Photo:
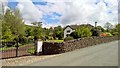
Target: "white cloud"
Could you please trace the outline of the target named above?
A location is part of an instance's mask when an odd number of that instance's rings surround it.
[[[17,6],[17,7],[20,11],[22,15],[23,19],[24,19],[26,24],[30,24],[32,22],[37,22],[41,21],[42,16],[42,12],[40,11],[39,10],[32,2],[33,1],[27,0],[27,2],[21,2],[20,0]]]
[[[61,18],[59,18],[60,19],[60,23],[64,26],[66,26],[68,24],[76,24],[89,23],[93,25],[96,20],[98,23],[98,25],[102,25],[103,27],[104,23],[109,22],[113,24],[117,23],[118,21],[118,0],[100,0],[100,2],[96,4],[95,3],[99,0],[36,0],[39,2],[43,2],[45,1],[49,3],[46,5],[37,5],[33,4],[31,0],[25,0],[19,1],[21,0],[17,1],[19,2],[17,6],[20,10],[24,20],[25,20],[27,24],[30,24],[30,22],[39,21],[41,21],[41,20],[43,16],[44,15],[49,15],[50,13],[55,12],[62,14]],[[49,27],[58,25],[60,24],[49,24],[43,20],[42,20],[44,22],[43,26],[45,27]],[[55,18],[59,19],[57,18],[59,17],[55,17]],[[105,5],[107,4],[108,6]],[[108,12],[110,11],[111,13]],[[26,2],[23,2],[24,1]]]
[[[4,14],[5,13],[7,9],[11,9],[7,6],[8,4],[8,0],[6,0],[2,1],[4,0],[0,0],[0,12],[2,15],[4,10]]]
[[[108,2],[109,3],[107,4],[111,6],[106,6],[107,5],[103,2],[105,1],[101,1],[97,4],[94,3],[97,1],[93,0],[95,1],[87,0],[82,1],[80,0],[74,0],[74,1],[68,4],[69,5],[66,5],[70,7],[66,8],[67,9],[65,14],[63,16],[61,20],[61,23],[64,25],[71,24],[75,23],[73,24],[89,23],[94,25],[94,22],[97,21],[99,25],[102,25],[103,27],[104,23],[108,22],[113,23],[111,24],[117,23],[117,18],[118,20],[117,15],[117,8],[116,1],[114,0],[115,1],[115,2],[112,2],[113,0],[111,0],[112,1]],[[111,9],[112,13],[108,13]],[[111,5],[114,5],[114,7],[112,6]]]

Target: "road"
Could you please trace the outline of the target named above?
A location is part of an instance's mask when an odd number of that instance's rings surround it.
[[[93,46],[90,46],[85,48],[79,49],[74,51],[61,54],[58,56],[45,60],[37,62],[27,65],[28,66],[118,66],[118,41],[114,41],[112,42],[106,43]]]

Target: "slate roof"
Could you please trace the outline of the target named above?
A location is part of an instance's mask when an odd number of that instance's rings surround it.
[[[67,29],[65,28],[69,27],[74,30],[78,27],[84,26],[88,26],[89,27],[94,28],[94,26],[90,24],[83,24],[79,25],[68,25],[63,29]]]

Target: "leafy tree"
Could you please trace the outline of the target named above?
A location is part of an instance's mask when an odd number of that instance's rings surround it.
[[[33,34],[33,26],[26,26],[26,28],[25,32],[27,37],[32,36],[33,36],[34,32]]]
[[[102,26],[97,26],[96,28],[102,32],[104,32],[105,31],[103,27],[102,29]]]
[[[72,33],[71,36],[73,36],[76,40],[76,38],[89,37],[92,35],[90,28],[86,27],[82,26],[84,27],[79,27],[75,30],[76,31]]]
[[[49,39],[49,41],[52,37],[53,39],[53,30],[51,28],[51,30],[47,28],[44,28],[45,39]]]
[[[111,23],[107,22],[107,24],[106,22],[104,26],[106,29],[108,33],[110,30],[110,28],[111,30],[113,25]]]
[[[10,28],[6,26],[4,22],[2,25],[3,26],[2,33],[2,39],[5,41],[12,41],[15,37],[12,33],[10,29],[8,29]]]
[[[119,32],[120,32],[120,24],[117,24],[115,27],[116,31]]]
[[[63,28],[60,26],[58,26],[54,28],[54,33],[55,37],[57,37],[59,39],[63,39]]]
[[[3,37],[1,38],[5,39],[7,38],[4,38],[4,35],[11,35],[8,37],[14,36],[14,38],[19,36],[20,35],[24,35],[25,34],[25,30],[24,23],[22,19],[18,9],[14,9],[16,10],[13,12],[11,10],[7,9],[5,15],[3,16],[2,27],[2,33]]]
[[[33,31],[33,36],[39,38],[43,40],[45,40],[46,36],[45,31],[41,26],[42,26],[42,22],[35,22],[31,24],[35,25],[34,26]]]
[[[112,35],[120,35],[120,24],[118,24],[114,27],[116,28],[111,29],[110,33],[112,33]]]

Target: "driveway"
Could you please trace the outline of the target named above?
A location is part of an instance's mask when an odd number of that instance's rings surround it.
[[[26,65],[27,66],[118,66],[118,41],[114,41],[112,42],[106,43],[93,46],[91,46],[84,48],[80,49],[70,52],[64,53],[60,55],[46,60],[38,61],[37,62]]]

